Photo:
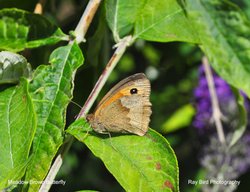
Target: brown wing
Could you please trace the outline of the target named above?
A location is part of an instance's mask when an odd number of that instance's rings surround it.
[[[103,109],[104,110],[100,110],[100,113],[97,117],[94,113],[95,118],[95,122],[98,122],[98,126],[94,127],[93,127],[95,131],[102,133],[109,132],[126,132],[125,129],[130,120],[128,116],[129,111],[130,110],[124,107],[123,107],[120,101],[121,100],[117,100]]]
[[[129,77],[123,80],[111,89],[101,101],[98,105],[91,119],[91,123],[94,129],[98,132],[129,132],[140,135],[144,135],[147,131],[151,113],[151,104],[149,100],[150,90],[150,85],[149,81],[144,74],[140,73]]]
[[[109,91],[102,99],[98,104],[95,110],[96,112],[101,105],[105,105],[105,103],[110,103],[106,101],[111,101],[112,99],[110,98],[114,98],[121,89],[125,89],[123,88],[126,87],[130,85],[134,85],[135,81],[141,80],[145,80],[148,81],[149,87],[150,90],[150,84],[148,80],[145,75],[146,74],[141,73],[137,73],[137,74],[132,75],[124,79],[119,82],[111,89]]]
[[[138,135],[143,135],[147,132],[149,123],[150,121],[150,116],[152,112],[151,109],[151,104],[149,100],[150,88],[150,84],[145,81],[140,81],[138,86],[138,90],[137,94],[135,94],[128,96],[122,97],[121,100],[122,105],[129,109],[130,109],[128,114],[127,116],[129,117],[130,121],[128,125],[125,129],[129,132],[134,133]]]

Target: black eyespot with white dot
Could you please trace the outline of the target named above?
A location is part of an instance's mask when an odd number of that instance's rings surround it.
[[[130,93],[133,94],[137,94],[138,92],[139,91],[135,88],[131,88],[133,89],[130,89]]]

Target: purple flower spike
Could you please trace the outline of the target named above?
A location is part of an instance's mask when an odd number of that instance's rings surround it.
[[[205,129],[210,126],[209,125],[211,122],[212,109],[210,95],[206,78],[203,66],[201,64],[201,67],[199,67],[199,81],[198,85],[194,91],[194,96],[196,104],[196,108],[197,114],[193,122],[193,126],[199,129]],[[227,106],[231,103],[229,102],[235,102],[235,99],[233,94],[229,85],[212,70],[214,82],[214,84],[220,107]],[[202,116],[204,118],[199,118]],[[222,111],[224,111],[223,108]],[[204,133],[206,132],[205,130]]]
[[[215,179],[223,166],[223,177],[227,180],[232,180],[237,178],[241,175],[249,170],[250,166],[250,135],[249,126],[247,127],[247,131],[237,143],[229,149],[229,145],[224,145],[218,140],[218,136],[212,118],[212,106],[207,82],[203,65],[199,69],[199,79],[198,86],[194,90],[194,94],[196,110],[196,115],[193,122],[193,125],[196,129],[199,135],[199,139],[203,144],[202,150],[203,154],[200,160],[200,163],[207,172],[206,179]],[[214,85],[219,104],[220,110],[225,119],[221,119],[223,125],[223,129],[226,139],[226,144],[230,143],[233,134],[236,128],[239,117],[239,111],[235,97],[229,85],[213,71]],[[240,93],[244,96],[245,106],[249,116],[250,106],[250,102],[246,95],[242,92]],[[214,185],[203,185],[202,188],[205,191],[212,191]],[[227,186],[220,185],[217,191],[225,191]]]

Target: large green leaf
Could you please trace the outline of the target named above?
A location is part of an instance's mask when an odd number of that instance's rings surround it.
[[[68,39],[66,35],[55,25],[42,16],[13,8],[11,9],[4,9],[0,10],[0,50],[20,51],[26,48],[32,48],[50,44],[54,44],[60,41]]]
[[[77,68],[83,64],[83,56],[80,49],[76,43],[56,49],[50,56],[50,61],[51,65],[41,66],[35,71],[33,82],[32,80],[29,90],[33,99],[38,120],[37,130],[35,136],[33,144],[32,160],[27,169],[26,180],[31,180],[42,181],[48,172],[51,162],[55,155],[63,140],[63,134],[65,123],[65,116],[66,108],[72,96],[74,75]],[[30,185],[29,191],[37,191],[40,185]]]
[[[10,88],[0,93],[0,132],[1,130],[0,139],[0,190],[9,185],[11,185],[11,182],[8,184],[8,180],[12,181],[20,180],[25,173],[25,169],[27,165],[29,152],[30,150],[36,128],[36,118],[34,109],[32,101],[28,92],[27,82],[23,80],[21,84],[16,87]]]
[[[29,77],[31,74],[31,67],[30,65],[24,57],[20,55],[6,51],[2,51],[1,53],[0,51],[0,84],[11,83],[16,83],[19,81],[20,77]]]
[[[124,1],[120,0],[106,0],[106,6],[107,20],[116,40],[121,37],[126,35],[133,34],[135,38],[141,38],[146,40],[162,42],[177,41],[197,42],[194,29],[193,30],[186,17],[183,9],[181,5],[175,0],[156,0],[152,1],[144,0],[128,0]]]
[[[106,15],[109,26],[115,36],[120,37],[122,37],[126,35],[131,32],[134,27],[137,17],[138,14],[142,8],[145,2],[144,0],[138,1],[130,0],[126,1],[116,0],[107,0],[106,3]]]
[[[175,155],[172,149],[166,139],[156,132],[150,129],[145,136],[129,135],[118,135],[109,137],[108,135],[104,136],[91,131],[89,126],[84,119],[78,119],[66,130],[80,141],[86,144],[91,151],[104,162],[105,165],[108,169],[115,177],[126,191],[178,191],[178,167]]]
[[[221,77],[225,79],[228,83],[237,88],[243,90],[249,97],[250,95],[250,74],[250,22],[237,6],[225,0],[187,0],[187,10],[190,20],[195,28],[200,40],[202,49],[208,58],[212,66]]]

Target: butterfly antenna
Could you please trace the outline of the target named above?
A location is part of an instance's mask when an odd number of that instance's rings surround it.
[[[80,108],[81,110],[82,108],[82,106],[81,106],[77,103],[71,100],[70,102],[74,104]],[[78,114],[74,116],[75,120],[78,116]]]
[[[70,102],[74,104],[80,108],[81,109],[83,107],[81,106],[77,103],[72,100]]]

